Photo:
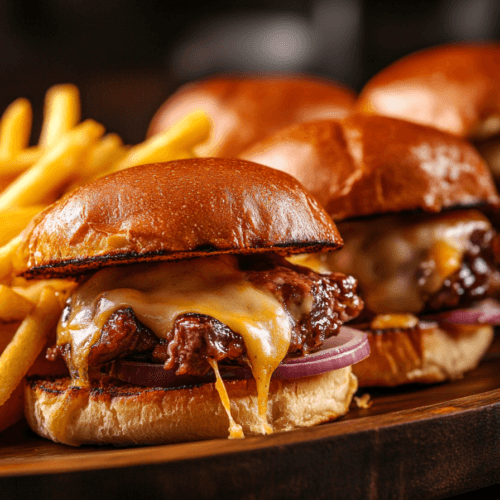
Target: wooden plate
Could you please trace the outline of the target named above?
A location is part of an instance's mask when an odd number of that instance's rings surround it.
[[[0,498],[17,498],[129,498],[247,498],[251,499],[284,498],[396,498],[400,499],[441,498],[500,483],[500,337],[497,337],[491,350],[478,368],[459,381],[427,387],[409,386],[402,389],[371,391],[373,405],[367,409],[355,408],[340,421],[293,432],[233,441],[219,440],[162,446],[122,449],[85,447],[74,448],[49,442],[37,437],[21,423],[0,436]]]

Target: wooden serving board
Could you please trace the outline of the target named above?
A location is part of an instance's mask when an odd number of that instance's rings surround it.
[[[235,498],[261,499],[304,498],[421,499],[442,498],[500,483],[500,336],[498,336],[482,364],[462,380],[428,387],[411,386],[390,390],[370,391],[373,404],[369,409],[355,408],[341,420],[316,427],[292,432],[240,440],[219,440],[151,447],[121,449],[88,447],[74,448],[49,442],[35,436],[22,422],[0,436],[0,498],[73,498],[139,499],[146,498],[180,498],[184,499]]]

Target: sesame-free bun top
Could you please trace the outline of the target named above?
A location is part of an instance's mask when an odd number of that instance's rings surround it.
[[[380,72],[367,83],[360,95],[356,105],[357,109],[363,112],[374,113],[400,118],[427,125],[470,139],[484,139],[500,133],[500,44],[491,42],[478,44],[450,44],[416,52],[397,61]]]
[[[234,157],[251,144],[292,123],[322,118],[340,118],[347,115],[353,108],[356,96],[352,90],[336,82],[303,76],[263,77],[252,77],[242,78],[226,76],[219,76],[184,85],[165,102],[155,115],[149,128],[148,135],[153,135],[173,125],[189,113],[198,109],[204,110],[213,120],[213,133],[208,142],[198,147],[197,152],[199,156]]]
[[[414,210],[437,212],[445,208],[499,203],[499,198],[489,171],[483,160],[474,148],[465,140],[429,127],[381,116],[358,114],[353,114],[342,120],[325,120],[293,125],[262,141],[243,153],[242,157],[286,172],[298,179],[322,204],[334,220],[377,214]]]
[[[334,224],[316,200],[291,176],[254,163],[233,159],[202,158],[138,166],[101,178],[70,193],[37,216],[25,231],[15,267],[17,272],[27,277],[77,275],[107,266],[148,261],[170,260],[228,253],[241,254],[269,251],[287,254],[333,249],[342,245],[342,240]]]

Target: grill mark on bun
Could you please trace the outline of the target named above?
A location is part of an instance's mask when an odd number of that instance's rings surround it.
[[[275,252],[285,255],[301,252],[329,251],[341,246],[343,241],[325,210],[292,176],[257,164],[237,159],[199,158],[139,166],[116,173],[75,190],[35,218],[26,231],[16,267],[18,273],[27,277],[75,276],[106,266],[160,260],[175,260],[228,253],[241,254],[260,252]]]
[[[94,385],[89,388],[68,385],[68,378],[61,378],[56,376],[48,377],[31,376],[26,378],[26,383],[31,389],[55,395],[66,394],[71,398],[71,393],[78,394],[82,391],[89,391],[92,398],[105,396],[106,398],[123,397],[136,397],[142,394],[164,392],[168,392],[182,390],[188,390],[201,387],[205,385],[215,386],[215,384],[209,382],[171,387],[151,387],[135,386],[131,384],[127,384],[116,379],[112,379],[104,376],[101,381],[94,381]]]
[[[295,241],[271,247],[250,248],[238,250],[221,250],[215,248],[211,251],[198,251],[178,253],[168,253],[160,251],[149,252],[143,254],[132,252],[125,254],[99,256],[49,263],[42,266],[35,266],[19,275],[27,278],[78,277],[102,268],[112,266],[122,266],[139,263],[190,259],[216,255],[232,254],[245,255],[271,252],[284,255],[299,253],[313,253],[323,251],[327,248],[336,249],[339,245],[330,241],[302,242]]]

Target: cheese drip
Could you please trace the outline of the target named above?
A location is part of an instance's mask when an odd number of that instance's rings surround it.
[[[229,396],[228,395],[218,368],[218,365],[216,361],[210,358],[208,361],[214,372],[216,376],[216,388],[219,394],[221,401],[226,412],[229,420],[229,438],[234,439],[245,438],[241,425],[237,424],[234,420],[231,413]]]
[[[88,384],[88,358],[91,346],[99,340],[102,328],[115,311],[131,307],[140,322],[149,328],[160,338],[165,338],[172,329],[176,318],[187,313],[194,313],[213,317],[243,337],[258,393],[258,409],[262,424],[262,433],[272,432],[267,423],[267,402],[271,375],[288,352],[291,335],[291,323],[288,315],[281,304],[269,291],[257,288],[244,278],[244,274],[238,269],[237,258],[232,255],[180,261],[107,268],[96,273],[76,290],[71,299],[71,310],[68,318],[61,320],[58,327],[57,345],[69,344],[71,348],[70,368],[74,384],[84,386]]]

